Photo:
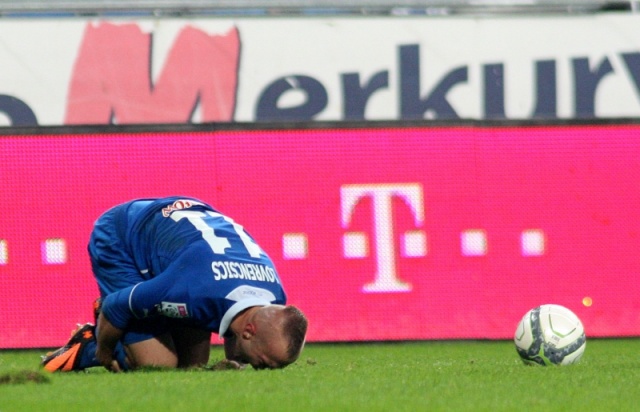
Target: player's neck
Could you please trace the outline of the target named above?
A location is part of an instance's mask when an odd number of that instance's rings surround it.
[[[233,333],[237,335],[241,333],[245,325],[250,322],[254,315],[257,310],[259,310],[260,306],[253,306],[255,307],[250,307],[243,311],[238,314],[232,321],[229,327]]]

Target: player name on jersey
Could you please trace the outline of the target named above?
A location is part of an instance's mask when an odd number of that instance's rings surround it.
[[[243,263],[232,261],[215,261],[210,265],[214,274],[214,280],[219,281],[229,279],[243,279],[266,282],[279,283],[279,280],[275,273],[274,269],[268,266],[260,264]]]

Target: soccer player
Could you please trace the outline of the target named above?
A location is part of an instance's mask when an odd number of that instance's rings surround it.
[[[211,333],[218,333],[224,340],[225,366],[239,368],[250,363],[255,369],[284,367],[299,358],[305,341],[307,321],[303,313],[294,306],[286,306],[286,296],[279,277],[271,260],[241,225],[199,200],[182,196],[154,199],[138,199],[113,207],[99,217],[94,226],[88,248],[94,274],[101,296],[94,305],[96,326],[90,323],[79,326],[65,346],[42,357],[42,366],[49,371],[75,371],[101,365],[115,372],[147,366],[166,367],[205,366],[209,360]]]

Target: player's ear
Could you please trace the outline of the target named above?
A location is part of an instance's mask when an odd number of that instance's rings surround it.
[[[254,324],[252,323],[247,323],[244,328],[242,332],[242,338],[247,340],[252,338],[254,337],[256,332],[256,328]]]

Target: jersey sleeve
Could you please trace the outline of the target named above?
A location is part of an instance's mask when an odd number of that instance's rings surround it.
[[[101,310],[103,314],[116,328],[125,329],[131,319],[132,319],[133,315],[129,305],[129,301],[132,290],[141,284],[136,284],[138,285],[131,286],[113,293],[105,297],[102,303]]]
[[[106,297],[102,306],[102,310],[109,321],[116,327],[124,330],[132,319],[140,319],[161,314],[167,315],[171,308],[165,307],[167,302],[180,301],[185,299],[180,298],[181,289],[176,287],[170,276],[158,276],[158,277],[145,281],[111,294]],[[175,308],[177,314],[173,317],[188,317],[188,313],[184,313],[180,316],[179,308]],[[186,311],[186,303],[182,310]]]

